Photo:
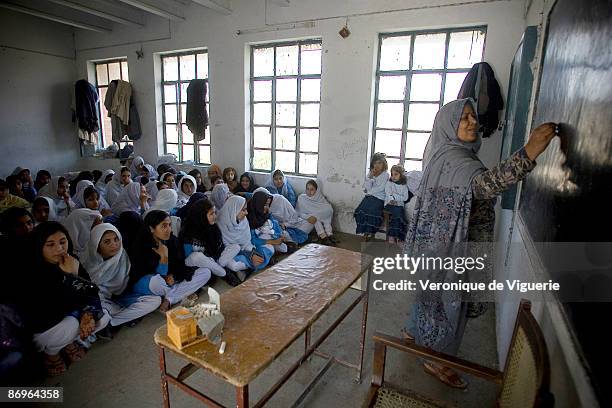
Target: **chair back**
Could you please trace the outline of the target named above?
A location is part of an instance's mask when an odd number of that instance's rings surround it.
[[[547,349],[541,329],[531,312],[531,302],[523,299],[520,304],[514,330],[507,357],[504,372],[501,390],[498,397],[497,406],[501,408],[528,408],[532,407],[545,408],[554,406],[554,397],[549,393],[550,367]]]

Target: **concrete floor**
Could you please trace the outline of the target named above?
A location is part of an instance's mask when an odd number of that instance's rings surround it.
[[[111,342],[98,341],[89,351],[85,359],[75,364],[63,375],[46,379],[39,385],[64,387],[64,407],[104,408],[129,407],[154,407],[162,405],[159,376],[158,353],[153,341],[153,332],[166,321],[160,312],[154,312],[133,328],[122,328]],[[409,292],[392,293],[371,291],[364,363],[364,381],[360,384],[353,382],[357,371],[335,364],[325,375],[301,405],[307,407],[360,407],[370,384],[373,350],[372,334],[376,331],[398,336],[400,328],[404,326],[412,297]],[[413,357],[391,350],[387,354],[386,380],[462,407],[476,407],[493,406],[498,387],[481,380],[466,376],[470,384],[467,390],[462,391],[449,388],[425,373]],[[491,308],[483,317],[469,320],[459,356],[493,368],[498,367],[495,334],[495,313]],[[349,361],[356,361],[362,308],[358,306],[323,344],[321,349]],[[324,364],[324,360],[316,356],[303,365],[269,402],[268,407],[289,407],[301,390]],[[250,386],[250,399],[253,404],[303,352],[303,339],[300,338]],[[227,406],[235,406],[235,389],[213,376],[201,370],[189,378],[188,383],[195,388],[210,394],[213,398]],[[355,297],[355,291],[349,290],[313,327],[313,339],[325,330],[329,325]],[[202,406],[199,401],[170,385],[171,406],[188,408]],[[342,242],[337,246],[360,251],[361,243],[360,238],[346,234],[337,234]],[[184,363],[170,355],[167,360],[168,370],[176,374]],[[230,289],[224,282],[217,280],[213,286],[220,292]]]

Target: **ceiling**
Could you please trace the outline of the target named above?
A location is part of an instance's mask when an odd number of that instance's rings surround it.
[[[185,12],[186,6],[193,4],[224,15],[231,14],[230,0],[0,0],[0,7],[22,13],[53,21],[80,29],[98,32],[110,32],[118,25],[124,25],[136,27],[144,27],[148,15],[153,15],[164,19],[178,21],[185,20]]]

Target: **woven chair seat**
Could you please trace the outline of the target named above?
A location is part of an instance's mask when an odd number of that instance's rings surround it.
[[[377,408],[447,408],[449,405],[439,404],[434,401],[419,395],[413,392],[400,392],[392,388],[384,387],[378,388],[378,390],[374,407]]]

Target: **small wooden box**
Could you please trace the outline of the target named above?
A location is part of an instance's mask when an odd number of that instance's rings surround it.
[[[179,307],[166,312],[167,320],[167,324],[168,336],[179,350],[193,342],[197,337],[197,327],[195,318],[191,312],[184,307]]]

